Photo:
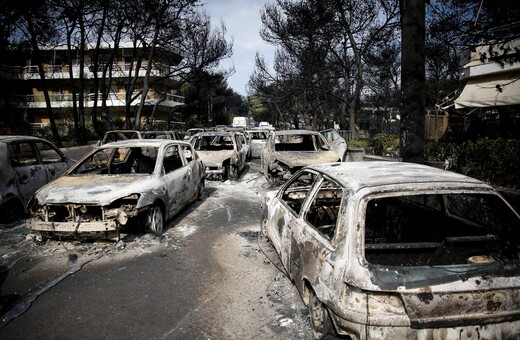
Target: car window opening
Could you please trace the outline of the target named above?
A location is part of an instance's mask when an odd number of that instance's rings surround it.
[[[194,147],[196,151],[211,151],[230,150],[234,150],[233,141],[229,138],[222,138],[222,136],[218,136],[214,137],[212,136],[210,137],[202,137],[197,139],[195,143]]]
[[[305,218],[308,223],[309,223],[329,240],[333,238],[336,228],[336,224],[338,217],[343,192],[341,188],[326,180],[325,180],[318,191],[311,204]]]
[[[277,137],[275,144],[275,151],[316,151],[316,150],[312,135],[281,135]]]
[[[366,210],[365,233],[365,258],[370,264],[390,266],[438,266],[472,264],[487,264],[504,260],[519,260],[520,242],[518,220],[514,214],[504,203],[499,196],[483,194],[468,194],[430,195],[426,194],[373,199],[369,201]]]

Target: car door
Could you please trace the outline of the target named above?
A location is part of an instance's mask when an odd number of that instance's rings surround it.
[[[237,165],[240,172],[243,168],[244,168],[246,160],[247,154],[246,146],[244,145],[242,140],[241,135],[235,134],[234,137],[234,143],[236,148],[237,156]]]
[[[328,129],[326,130],[320,131],[323,136],[331,146],[333,150],[338,156],[341,160],[345,162],[348,145],[344,138],[334,129]]]
[[[181,153],[181,157],[184,158],[184,163],[187,169],[187,176],[186,181],[188,182],[188,186],[187,199],[189,200],[193,199],[197,197],[199,187],[203,177],[202,171],[203,171],[202,167],[198,166],[197,163],[196,155],[191,145],[180,145]]]
[[[9,155],[11,165],[16,175],[16,181],[21,197],[25,202],[42,186],[48,182],[48,174],[46,168],[40,162],[37,151],[33,142],[31,141],[22,141],[20,142],[14,142],[9,145]]]
[[[317,175],[309,171],[302,171],[293,177],[283,186],[278,195],[276,200],[275,205],[270,213],[270,220],[275,229],[272,236],[274,237],[273,244],[277,249],[283,264],[292,278],[293,269],[291,266],[292,247],[294,246],[293,238],[293,234],[296,230],[300,229],[299,224],[301,224],[301,213]]]
[[[182,209],[182,207],[186,204],[187,198],[191,191],[190,183],[191,173],[188,166],[184,162],[184,158],[180,155],[179,145],[169,145],[164,148],[163,163],[163,175],[167,192],[167,199],[166,197],[167,205],[166,209],[168,212],[168,216],[172,216]]]
[[[292,274],[295,281],[299,281],[303,277],[307,278],[311,282],[319,282],[331,289],[335,281],[333,275],[335,267],[335,251],[334,240],[337,227],[339,223],[339,214],[344,191],[341,186],[329,178],[320,176],[307,198],[306,203],[303,207],[301,213],[301,223],[298,224],[298,232],[296,233],[299,237],[292,240],[291,256],[290,257]]]
[[[43,141],[39,141],[34,143],[38,152],[41,162],[47,170],[49,182],[63,175],[68,169],[68,165],[66,157],[58,150],[49,143]]]

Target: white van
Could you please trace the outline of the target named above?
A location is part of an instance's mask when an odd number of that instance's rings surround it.
[[[247,129],[254,127],[254,121],[252,118],[246,117],[242,117],[238,116],[240,117],[234,117],[232,125],[232,127],[238,127],[242,128]]]

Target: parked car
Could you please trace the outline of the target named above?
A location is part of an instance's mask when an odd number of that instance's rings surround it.
[[[103,145],[107,143],[131,139],[141,139],[143,138],[140,131],[136,130],[109,130],[111,131],[107,131],[101,141],[98,142],[98,146]]]
[[[312,165],[299,171],[276,192],[269,193],[262,219],[262,230],[272,243],[284,266],[309,308],[310,318],[316,337],[321,337],[330,332],[349,336],[354,339],[384,339],[451,338],[509,339],[518,337],[520,325],[520,216],[494,188],[475,179],[451,172],[418,164],[391,162],[350,162]]]
[[[20,217],[26,212],[25,207],[27,202],[30,198],[39,188],[64,174],[75,161],[68,157],[54,144],[44,139],[35,137],[27,136],[9,135],[7,136],[0,136],[0,216],[2,216],[0,223],[11,223]]]
[[[235,132],[202,132],[195,135],[190,141],[203,161],[206,168],[206,174],[208,179],[220,180],[237,179],[240,173],[245,167],[248,149],[243,140],[243,135]]]
[[[140,132],[141,135],[143,139],[165,139],[178,140],[182,140],[179,134],[175,131],[164,130],[162,131],[144,131]]]
[[[347,157],[348,145],[344,138],[340,135],[338,131],[334,129],[327,129],[320,132],[329,143],[336,154],[340,157],[341,161],[345,161]]]
[[[319,132],[306,130],[281,130],[270,133],[267,139],[261,155],[261,171],[269,182],[276,185],[282,183],[298,170],[307,165],[318,163],[324,163],[340,161],[340,157],[333,151],[330,145]]]
[[[249,141],[250,151],[250,157],[255,159],[261,158],[262,149],[265,145],[269,132],[265,130],[256,129],[252,130],[246,131]]]
[[[203,194],[205,177],[203,164],[191,145],[187,142],[160,139],[123,141],[105,144],[94,150],[77,163],[61,178],[41,188],[30,201],[28,206],[32,216],[27,223],[28,228],[50,236],[56,235],[75,236],[94,234],[101,235],[108,239],[119,239],[123,227],[136,225],[140,228],[158,234],[162,233],[165,222]]]

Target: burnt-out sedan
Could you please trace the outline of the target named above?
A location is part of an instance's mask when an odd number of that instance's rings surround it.
[[[276,185],[282,183],[298,170],[307,165],[340,161],[340,156],[335,152],[331,146],[319,132],[306,130],[283,130],[279,131],[274,131],[269,134],[261,153],[261,171],[269,182]]]
[[[171,140],[154,140],[136,139],[105,144],[88,154],[71,168],[64,176],[40,189],[29,202],[28,207],[32,216],[27,223],[28,228],[50,236],[55,235],[75,236],[100,234],[106,238],[119,238],[120,231],[127,226],[136,226],[140,229],[158,234],[162,233],[165,221],[173,216],[190,203],[203,195],[205,174],[203,163],[189,143]]]
[[[243,134],[236,132],[211,131],[209,132],[201,132],[192,137],[191,143],[203,161],[206,168],[206,174],[208,179],[217,180],[238,179],[240,172],[244,169],[249,151],[248,147],[245,143]]]
[[[0,137],[0,224],[10,223],[16,220],[26,213],[25,208],[26,204],[31,197],[39,188],[61,176],[73,165],[75,161],[66,156],[56,145],[42,138],[27,136],[8,135]]]
[[[262,231],[272,242],[288,275],[292,279],[309,308],[310,319],[317,338],[333,332],[359,339],[518,339],[520,330],[520,215],[492,187],[470,177],[422,165],[394,162],[351,162],[313,165],[300,170],[277,191],[269,194],[262,220]]]

